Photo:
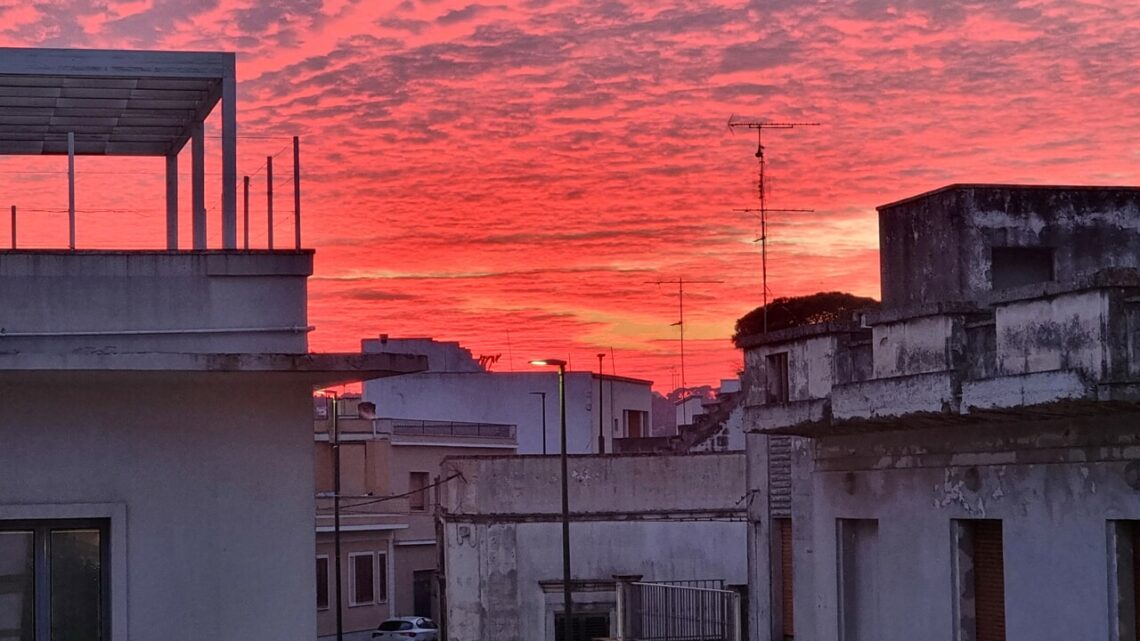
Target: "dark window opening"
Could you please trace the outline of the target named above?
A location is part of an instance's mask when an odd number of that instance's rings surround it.
[[[317,608],[321,610],[329,608],[329,561],[327,557],[316,557],[316,584]]]
[[[22,521],[0,522],[0,591],[4,607],[0,608],[0,637],[22,641],[49,639],[53,641],[102,641],[110,638],[109,595],[109,546],[107,520],[84,520],[80,521]]]
[[[648,436],[648,412],[635,410],[625,410],[624,412],[627,429],[627,438],[639,438],[644,436]]]
[[[787,352],[766,355],[766,399],[768,404],[780,404],[789,402],[789,365]]]
[[[605,614],[572,614],[571,626],[572,641],[591,641],[610,637],[610,629],[609,616]],[[564,626],[564,615],[558,612],[555,616],[555,641],[565,641]]]
[[[1035,247],[992,247],[991,252],[991,289],[998,290],[1054,280],[1054,252],[1053,248]]]
[[[957,592],[959,603],[959,623],[961,636],[979,641],[1005,641],[1005,602],[1003,532],[1001,521],[992,519],[958,520],[957,561]]]

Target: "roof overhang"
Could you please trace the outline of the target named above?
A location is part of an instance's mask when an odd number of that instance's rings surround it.
[[[235,78],[235,54],[228,52],[164,52],[58,49],[0,48],[0,155],[47,155],[68,153],[68,133],[75,133],[75,154],[119,156],[162,156],[177,153],[190,138],[193,125],[203,121],[222,97],[223,81]]]
[[[427,369],[427,360],[425,356],[387,353],[366,354],[356,353],[289,354],[248,353],[238,354],[145,352],[129,353],[102,353],[95,351],[64,353],[0,352],[0,376],[15,374],[24,379],[38,375],[54,375],[80,373],[86,377],[141,373],[151,377],[163,375],[264,375],[285,376],[306,381],[315,386],[327,386],[419,372]]]

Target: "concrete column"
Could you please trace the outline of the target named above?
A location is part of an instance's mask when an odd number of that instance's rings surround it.
[[[236,159],[236,81],[232,68],[223,80],[222,87],[222,243],[223,249],[237,249],[237,205],[236,184],[237,180]]]
[[[69,205],[69,249],[74,250],[76,247],[75,196],[75,133],[68,131],[67,136],[68,162],[68,183]]]
[[[192,200],[193,250],[206,250],[207,243],[206,216],[204,198],[204,123],[198,122],[192,126],[191,136],[192,148]]]
[[[173,153],[166,156],[166,201],[167,223],[167,249],[173,251],[178,250],[178,153]]]

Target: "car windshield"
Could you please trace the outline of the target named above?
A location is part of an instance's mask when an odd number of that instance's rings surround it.
[[[413,627],[411,622],[398,620],[389,620],[380,624],[379,631],[394,631],[409,630]]]

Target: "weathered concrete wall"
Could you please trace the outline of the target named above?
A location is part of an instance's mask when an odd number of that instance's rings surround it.
[[[1124,420],[1106,428],[1087,422],[1076,426],[1073,422],[1034,423],[1034,428],[978,426],[968,429],[895,433],[870,441],[864,436],[834,437],[799,450],[793,461],[796,477],[793,505],[797,637],[829,641],[839,640],[837,519],[877,519],[878,634],[874,638],[892,641],[923,639],[951,641],[955,625],[952,550],[952,519],[1002,519],[1004,532],[1007,639],[1017,641],[1040,639],[1108,638],[1108,530],[1110,519],[1140,519],[1140,503],[1129,468],[1140,455],[1140,443]],[[749,479],[751,488],[763,490],[762,479]]]
[[[1070,293],[1058,296],[1009,302],[995,307],[997,366],[1001,374],[1018,374],[1063,369],[1077,370],[1095,379],[1101,378],[1111,369],[1113,350],[1106,334],[1109,321],[1109,297],[1107,291],[1096,290]]]
[[[953,351],[964,351],[964,345],[959,344],[964,340],[958,317],[940,315],[908,319],[895,322],[878,324],[873,327],[873,374],[875,379],[943,371],[953,368]]]
[[[622,455],[608,456],[570,456],[568,464],[570,505],[573,512],[619,513],[739,510],[745,482],[744,458],[741,453],[716,453],[685,456]],[[502,514],[560,514],[560,462],[558,457],[499,456],[495,457],[453,457],[444,462],[443,475],[462,474],[462,480],[447,485],[443,500],[444,509],[452,516]]]
[[[0,253],[0,350],[68,352],[76,349],[128,352],[158,351],[206,353],[303,353],[307,351],[306,277],[312,272],[312,252],[55,252],[38,251]]]
[[[29,518],[68,506],[74,517],[103,504],[122,509],[111,517],[111,538],[122,537],[123,548],[113,551],[112,570],[111,597],[115,639],[180,641],[270,639],[311,641],[316,631],[313,571],[314,530],[311,390],[306,382],[286,382],[274,375],[56,373],[3,375],[0,387],[0,519]]]
[[[788,356],[788,387],[790,402],[826,397],[837,378],[836,365],[836,338],[833,334],[806,338],[801,340],[770,344],[746,350],[745,355],[745,366],[749,372],[755,372],[757,384],[753,385],[751,403],[762,404],[768,379],[767,360],[768,355],[786,352]]]
[[[976,300],[990,288],[990,252],[992,247],[1045,247],[1054,248],[1054,279],[1062,281],[1106,267],[1140,267],[1140,189],[1103,187],[1051,187],[984,185],[956,185],[880,208],[880,245],[883,306],[898,307],[927,302],[955,300]]]
[[[449,641],[481,641],[491,639],[506,641],[530,641],[554,638],[552,612],[561,611],[561,592],[549,595],[543,592],[539,581],[561,581],[561,525],[556,522],[531,522],[527,523],[477,524],[449,523],[444,526],[448,546],[446,575]],[[646,581],[659,581],[718,578],[737,585],[746,583],[745,526],[744,522],[574,522],[571,526],[571,572],[575,580],[612,580],[614,575],[641,575]],[[614,598],[612,592],[605,595],[606,610],[613,621]],[[576,603],[585,595],[575,594]]]
[[[570,458],[571,562],[574,580],[611,581],[616,574],[642,575],[645,580],[723,579],[727,584],[745,584],[747,575],[744,511],[744,457],[741,452],[679,456],[630,456],[574,457]],[[462,473],[462,480],[449,485],[444,502],[448,638],[455,641],[533,641],[554,638],[554,613],[561,611],[561,589],[545,593],[539,582],[562,581],[559,460],[554,457],[450,458],[445,469]],[[615,617],[613,592],[585,593],[576,589],[575,602],[589,601],[591,607]]]

